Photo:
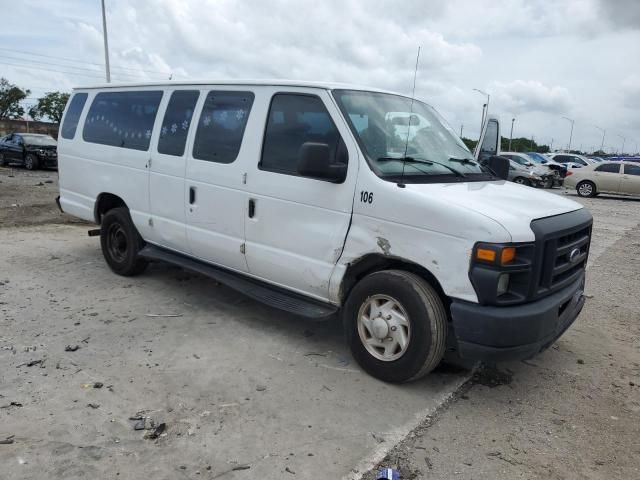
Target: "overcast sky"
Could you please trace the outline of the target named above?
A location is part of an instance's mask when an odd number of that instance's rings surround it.
[[[347,82],[410,93],[417,46],[422,48],[415,96],[437,108],[458,132],[463,124],[464,136],[477,138],[484,100],[474,87],[491,94],[490,110],[501,117],[504,136],[508,136],[511,118],[516,117],[514,136],[532,137],[555,147],[567,147],[570,125],[562,116],[576,119],[572,147],[587,149],[600,145],[602,134],[594,125],[606,128],[605,146],[620,150],[623,136],[627,137],[626,151],[635,150],[640,138],[640,0],[403,0],[106,0],[113,81],[179,78],[280,78]],[[0,34],[0,75],[32,91],[31,99],[51,90],[65,90],[102,81],[104,60],[100,0],[1,0],[3,24]]]

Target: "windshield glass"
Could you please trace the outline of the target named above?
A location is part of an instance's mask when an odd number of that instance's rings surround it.
[[[409,98],[391,94],[361,91],[343,90],[335,90],[333,93],[341,110],[374,172],[383,179],[398,181],[404,169],[404,180],[413,183],[482,180],[493,178],[486,170],[475,162],[471,153],[462,141],[433,108],[426,104]]]
[[[21,135],[24,140],[25,144],[31,145],[50,146],[56,146],[57,144],[56,140],[50,136],[28,135]]]

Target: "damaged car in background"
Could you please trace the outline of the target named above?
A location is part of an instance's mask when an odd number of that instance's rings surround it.
[[[55,139],[49,135],[25,133],[14,133],[8,135],[0,140],[0,165],[16,164],[20,164],[29,170],[34,170],[40,168],[57,168],[57,143]]]

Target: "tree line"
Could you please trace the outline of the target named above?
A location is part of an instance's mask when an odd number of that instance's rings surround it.
[[[501,151],[528,152],[546,153],[550,152],[549,146],[544,144],[538,144],[532,139],[521,137],[512,139],[511,144],[511,148],[509,151],[509,138],[501,137]],[[476,148],[477,140],[474,140],[464,137],[462,139],[466,146],[472,151]]]
[[[30,89],[22,88],[10,82],[4,78],[0,78],[0,119],[22,119],[26,113],[35,120],[48,119],[55,123],[60,123],[64,109],[69,98],[70,94],[58,91],[45,93],[42,97],[38,98],[36,104],[30,107],[28,111],[23,107],[22,103],[31,93]]]

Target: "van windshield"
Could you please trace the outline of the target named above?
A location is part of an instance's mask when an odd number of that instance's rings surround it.
[[[473,156],[463,142],[432,107],[422,102],[415,100],[402,96],[382,93],[350,90],[334,90],[333,94],[371,167],[378,176],[388,181],[400,181],[404,170],[404,181],[410,183],[420,183],[474,181],[496,179],[486,169],[473,160]]]

